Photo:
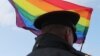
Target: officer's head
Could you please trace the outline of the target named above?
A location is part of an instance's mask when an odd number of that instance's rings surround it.
[[[70,11],[51,11],[53,12],[49,12],[39,16],[35,21],[34,26],[38,29],[46,33],[46,32],[49,33],[53,33],[61,37],[61,36],[68,41],[73,42],[75,43],[77,39],[77,37],[75,33],[76,29],[75,26],[77,23],[80,17],[80,15],[78,13]]]

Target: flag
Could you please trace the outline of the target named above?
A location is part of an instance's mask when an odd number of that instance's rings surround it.
[[[76,43],[80,43],[79,44],[84,42],[85,38],[86,38],[86,34],[87,34],[90,23],[90,20],[92,12],[92,8],[87,7],[76,4],[69,2],[61,0],[10,0],[10,3],[14,6],[16,13],[16,25],[19,27],[32,31],[34,34],[39,35],[41,34],[41,30],[38,29],[34,27],[34,22],[35,20],[38,16],[48,12],[60,10],[71,11],[76,12],[80,14],[80,19],[76,26],[76,31],[77,37],[78,39]]]

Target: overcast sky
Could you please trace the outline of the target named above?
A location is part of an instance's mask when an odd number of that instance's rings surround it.
[[[8,1],[9,0],[0,0],[0,56],[25,56],[29,53],[30,53],[33,47],[35,40],[34,42],[34,37],[37,37],[34,34],[28,31],[21,28],[18,28],[16,25],[16,19],[15,14],[16,16],[14,9]],[[99,0],[68,0],[68,1],[78,4],[83,5],[88,7],[92,7],[93,8],[93,12],[92,14],[90,27],[87,35],[86,41],[85,43],[82,51],[92,55],[93,56],[100,56],[99,52],[100,54],[100,15],[99,17],[100,13],[100,5]],[[81,48],[79,47],[81,46],[76,44],[75,47],[77,49]]]

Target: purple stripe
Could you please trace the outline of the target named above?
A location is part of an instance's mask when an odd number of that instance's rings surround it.
[[[18,12],[18,10],[17,10],[13,1],[14,0],[9,0],[9,1],[13,6],[15,8],[16,14],[16,25],[19,27],[25,27],[25,25],[21,18],[21,17]]]

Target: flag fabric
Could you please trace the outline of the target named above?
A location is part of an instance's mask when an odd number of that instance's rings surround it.
[[[76,32],[78,39],[76,43],[80,43],[79,44],[84,42],[85,38],[86,38],[86,34],[87,34],[90,22],[91,15],[92,11],[92,8],[86,7],[79,5],[69,2],[61,0],[9,0],[12,5],[14,6],[16,13],[16,24],[17,26],[31,31],[35,34],[37,35],[41,34],[41,30],[38,29],[34,27],[34,22],[35,20],[38,16],[48,12],[55,11],[59,10],[72,11],[79,13],[80,15],[81,16],[79,21],[76,26]]]

